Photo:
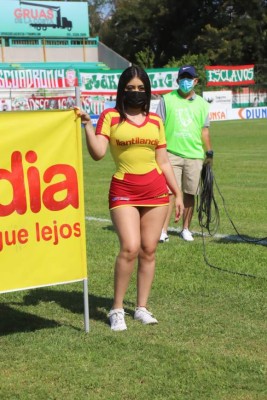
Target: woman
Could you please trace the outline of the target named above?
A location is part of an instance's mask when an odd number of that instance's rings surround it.
[[[170,164],[167,156],[164,130],[162,122],[158,115],[149,112],[151,93],[151,87],[149,78],[146,72],[137,66],[130,66],[121,75],[119,81],[115,108],[106,109],[101,113],[95,132],[89,116],[81,111],[81,120],[85,127],[88,151],[94,160],[99,160],[103,158],[109,145],[116,167],[116,171],[112,178],[109,193],[109,206],[112,221],[120,242],[120,250],[115,263],[114,284],[114,301],[113,306],[108,315],[110,320],[111,329],[115,331],[127,330],[124,316],[123,301],[135,264],[138,259],[137,282],[137,301],[134,318],[145,324],[154,324],[158,322],[147,308],[147,303],[153,281],[155,269],[155,253],[168,208],[169,200],[167,184],[176,197],[176,214],[175,221],[178,221],[183,212],[182,194],[178,187]]]

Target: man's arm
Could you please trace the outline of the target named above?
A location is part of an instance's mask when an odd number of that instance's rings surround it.
[[[204,145],[205,150],[208,151],[212,151],[212,147],[211,140],[210,136],[209,129],[208,127],[203,127],[202,130],[202,141]]]
[[[211,142],[211,140],[208,127],[203,127],[202,130],[202,140],[206,151],[205,154],[206,156],[204,161],[204,165],[210,164],[208,165],[212,166],[213,162],[213,152]]]
[[[166,110],[165,103],[163,97],[161,97],[160,101],[157,107],[156,112],[161,118],[163,122],[164,123],[165,123],[166,115]]]

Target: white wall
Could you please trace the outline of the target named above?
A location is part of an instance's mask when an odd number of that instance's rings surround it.
[[[74,47],[67,47],[65,46],[63,47],[2,47],[0,62],[5,63],[42,62],[98,62],[98,47],[85,47],[80,46]]]

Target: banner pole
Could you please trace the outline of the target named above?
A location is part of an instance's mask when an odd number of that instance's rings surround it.
[[[88,286],[88,279],[84,279],[83,282],[84,303],[84,320],[85,332],[88,333],[89,331],[89,303]]]
[[[76,105],[77,107],[81,107],[81,101],[80,88],[77,86],[75,86],[75,95]]]
[[[84,320],[85,332],[88,333],[89,331],[89,303],[88,284],[88,280],[87,278],[83,280],[83,284],[84,302]],[[76,86],[75,89],[76,106],[81,107],[80,88]]]

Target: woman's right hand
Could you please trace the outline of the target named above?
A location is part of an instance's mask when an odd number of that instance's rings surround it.
[[[182,216],[184,212],[184,205],[182,195],[180,192],[177,196],[176,194],[174,205],[175,205],[175,222],[178,222]]]

